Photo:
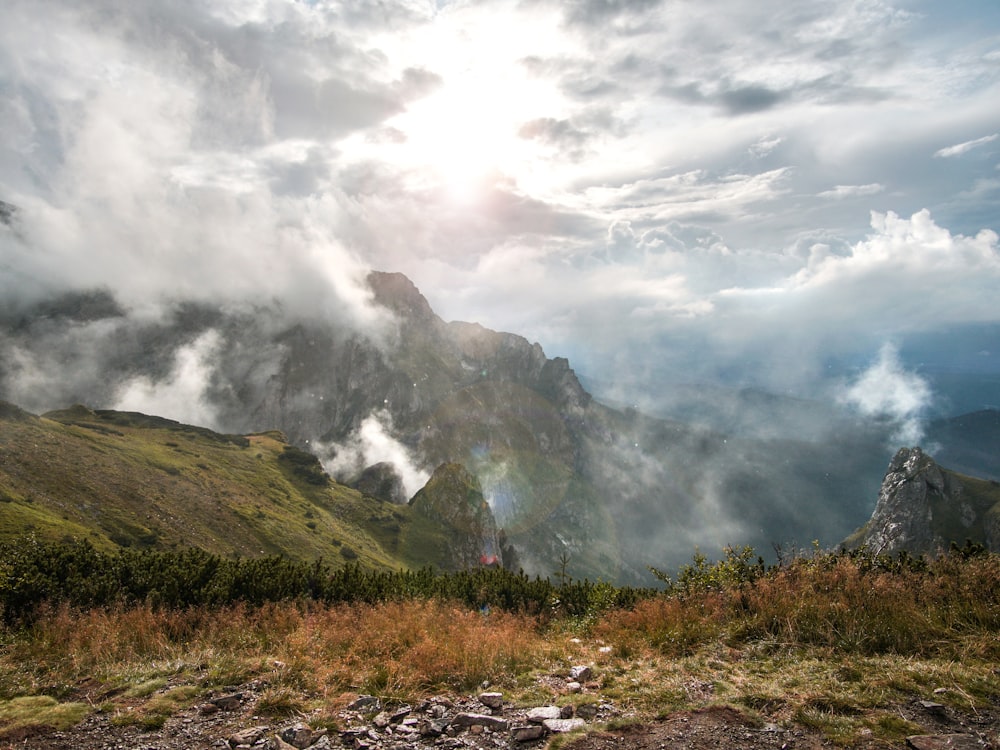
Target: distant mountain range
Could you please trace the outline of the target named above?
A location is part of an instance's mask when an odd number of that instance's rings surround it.
[[[367,280],[375,304],[394,324],[376,334],[328,317],[291,316],[276,302],[239,307],[178,301],[164,316],[149,320],[126,309],[107,291],[66,294],[26,307],[0,309],[0,396],[30,409],[43,399],[103,408],[116,405],[128,389],[169,389],[221,433],[204,432],[165,420],[77,407],[38,419],[7,405],[0,435],[0,490],[9,500],[0,508],[4,534],[31,525],[38,533],[94,534],[111,542],[160,545],[190,543],[226,553],[351,554],[379,566],[430,562],[445,568],[476,560],[508,559],[544,576],[564,567],[569,575],[650,584],[647,565],[668,569],[688,560],[697,547],[710,556],[727,544],[755,546],[766,555],[775,546],[835,545],[868,520],[890,455],[886,428],[841,417],[819,430],[787,431],[795,416],[818,406],[758,392],[745,393],[754,410],[734,414],[729,430],[687,414],[662,419],[597,402],[583,387],[565,359],[546,357],[540,346],[516,335],[440,319],[410,281],[400,274],[372,273]],[[933,424],[929,438],[963,472],[994,478],[1000,434],[995,411]],[[765,421],[769,412],[781,415],[781,431],[748,422],[747,413]],[[321,480],[323,470],[363,492]],[[103,464],[120,448],[126,468]]]

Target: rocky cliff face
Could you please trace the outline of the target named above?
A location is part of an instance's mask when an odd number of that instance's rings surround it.
[[[904,550],[914,554],[933,555],[948,548],[952,542],[961,544],[968,540],[983,544],[993,551],[1000,551],[1000,486],[996,482],[962,476],[942,468],[918,447],[900,449],[890,463],[882,484],[875,509],[869,522],[845,543],[849,546],[863,546],[878,554],[893,554]]]

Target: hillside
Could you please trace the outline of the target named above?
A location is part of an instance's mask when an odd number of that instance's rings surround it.
[[[0,403],[0,541],[13,541],[28,532],[46,541],[67,538],[89,539],[98,549],[124,546],[156,548],[195,547],[224,556],[282,555],[297,559],[357,560],[369,566],[395,568],[412,562],[398,549],[401,536],[410,528],[411,508],[390,504],[331,481],[314,457],[288,444],[279,431],[233,436],[142,414],[92,410],[79,406],[38,417],[7,403]],[[408,546],[420,550],[420,540],[409,540]]]

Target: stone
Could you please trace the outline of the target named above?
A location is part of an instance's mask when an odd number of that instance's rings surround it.
[[[479,695],[479,701],[488,708],[496,710],[501,708],[503,704],[503,700],[502,693],[496,692],[484,692]]]
[[[279,732],[279,736],[282,740],[298,750],[304,750],[313,745],[316,741],[325,732],[314,732],[311,727],[299,721],[298,723],[284,728]]]
[[[425,721],[418,724],[419,731],[422,736],[435,738],[443,735],[445,731],[445,725],[438,721]]]
[[[435,703],[428,708],[426,713],[431,717],[435,719],[441,719],[447,714],[447,707],[444,705],[439,703]]]
[[[945,713],[945,705],[933,701],[921,700],[917,702],[922,708],[930,713],[940,715]]]
[[[566,685],[566,690],[571,693],[578,693],[582,691],[582,686],[580,682],[573,681],[569,681]]]
[[[477,725],[500,731],[506,731],[509,726],[508,721],[502,718],[492,716],[492,715],[472,713],[459,713],[451,720],[451,725],[459,727],[471,727]]]
[[[588,720],[595,718],[598,712],[598,705],[594,703],[585,703],[576,706],[576,716]]]
[[[907,737],[907,745],[915,750],[982,750],[983,745],[976,736],[968,734],[944,734],[942,735],[918,735]]]
[[[545,730],[543,726],[538,724],[532,725],[520,726],[513,728],[513,737],[516,742],[528,742],[542,738],[545,734]]]
[[[379,708],[379,701],[377,697],[369,695],[361,695],[346,707],[350,710],[359,711],[371,708]]]
[[[412,707],[408,706],[402,706],[389,712],[390,718],[390,723],[395,724],[400,722],[412,712]]]
[[[569,719],[547,719],[542,722],[542,726],[551,733],[564,733],[583,728],[587,724],[584,720],[577,718]]]
[[[570,668],[570,676],[574,681],[585,682],[591,678],[592,674],[592,670],[589,666],[583,665],[580,665]]]
[[[264,736],[269,729],[267,726],[256,726],[239,731],[230,736],[228,740],[230,746],[235,748],[241,745],[253,745]]]
[[[238,692],[217,697],[210,700],[210,702],[220,709],[223,710],[234,710],[239,708],[243,698],[243,694]]]
[[[530,709],[527,714],[527,721],[533,723],[542,724],[545,720],[554,719],[558,719],[562,718],[562,712],[559,706],[544,706]]]

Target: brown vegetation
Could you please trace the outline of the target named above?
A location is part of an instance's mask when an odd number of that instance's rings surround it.
[[[0,662],[0,731],[11,737],[53,711],[53,698],[77,719],[82,707],[152,730],[174,712],[193,705],[216,687],[255,682],[265,687],[256,711],[265,716],[303,715],[316,724],[334,725],[336,713],[361,692],[406,702],[433,695],[470,693],[487,680],[513,702],[573,702],[581,699],[545,677],[580,663],[594,667],[594,680],[585,689],[618,706],[622,715],[636,721],[709,706],[731,706],[754,722],[807,728],[839,744],[898,740],[916,728],[899,710],[917,699],[932,699],[955,711],[994,713],[1000,705],[1000,557],[969,551],[931,561],[817,554],[770,568],[739,564],[737,554],[720,563],[695,565],[667,590],[622,609],[596,607],[587,615],[571,617],[479,610],[447,600],[419,599],[369,604],[327,604],[306,601],[173,609],[144,605],[76,610],[67,605],[43,606],[28,624],[6,626]],[[32,719],[26,697],[37,697],[38,718]]]

